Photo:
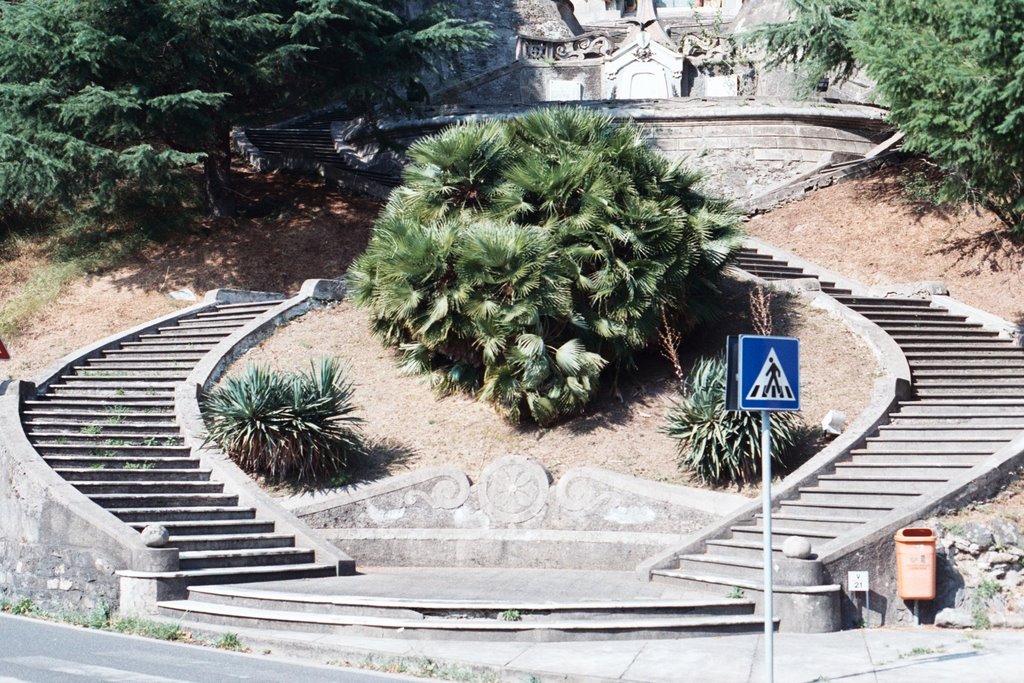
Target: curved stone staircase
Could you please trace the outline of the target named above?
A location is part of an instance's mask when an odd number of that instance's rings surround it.
[[[337,575],[338,565],[315,562],[315,550],[296,546],[295,536],[277,531],[274,520],[258,517],[254,508],[239,504],[239,496],[228,492],[185,443],[175,410],[175,389],[214,347],[238,330],[266,315],[281,299],[246,303],[218,304],[145,333],[112,344],[68,368],[21,405],[24,430],[35,450],[61,477],[121,521],[139,531],[152,524],[162,525],[171,533],[168,546],[179,549],[177,571],[151,573],[150,578],[172,578],[181,583],[196,584],[257,581]]]
[[[991,458],[1024,433],[1024,350],[999,334],[922,298],[857,295],[828,281],[820,281],[820,290],[876,324],[896,341],[912,369],[911,395],[895,403],[886,420],[864,442],[775,502],[773,510],[773,553],[780,560],[783,539],[795,535],[809,539],[818,558],[827,558],[884,527],[884,522],[925,514],[934,507],[934,499],[954,483],[988,475]],[[651,571],[652,578],[717,592],[735,586],[762,598],[762,516],[750,510],[720,531],[706,536]],[[786,261],[751,249],[743,250],[737,267],[766,280],[819,279]],[[827,563],[817,585],[779,589],[783,592],[807,593],[839,591],[839,585],[829,585]]]

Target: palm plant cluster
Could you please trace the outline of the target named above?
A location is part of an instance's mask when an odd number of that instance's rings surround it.
[[[665,433],[677,440],[678,464],[689,470],[705,483],[713,485],[755,482],[761,475],[761,414],[755,411],[731,412],[725,409],[726,377],[726,363],[723,357],[701,358],[692,368],[686,380],[684,395],[674,403],[669,413]],[[780,412],[773,416],[771,424],[772,460],[785,467],[802,439],[804,428],[796,413]]]
[[[363,420],[354,414],[353,390],[337,360],[326,358],[312,365],[308,373],[277,373],[264,366],[249,366],[238,376],[229,378],[204,397],[204,413],[208,422],[208,440],[217,444],[246,472],[266,477],[269,481],[309,483],[335,481],[346,472],[353,458],[366,452],[360,427]]]
[[[580,412],[595,395],[605,367],[631,368],[637,353],[652,342],[664,317],[683,327],[710,318],[716,309],[717,280],[739,242],[738,217],[726,202],[709,199],[694,187],[699,178],[646,147],[637,126],[578,108],[552,108],[517,118],[456,126],[411,146],[403,186],[395,191],[377,223],[368,249],[352,266],[350,277],[356,303],[368,309],[375,333],[388,345],[400,348],[405,371],[428,374],[436,390],[476,392],[514,422],[526,413],[544,425]]]

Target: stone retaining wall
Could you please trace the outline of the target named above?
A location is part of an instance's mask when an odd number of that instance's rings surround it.
[[[630,569],[647,553],[671,545],[748,501],[742,496],[649,482],[587,466],[569,471],[555,484],[539,462],[519,456],[507,456],[489,464],[476,482],[454,467],[431,468],[397,476],[374,484],[355,487],[329,499],[295,509],[297,515],[363,564],[454,566],[513,566]]]

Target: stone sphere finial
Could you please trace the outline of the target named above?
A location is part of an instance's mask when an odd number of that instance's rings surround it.
[[[808,539],[798,536],[790,536],[783,542],[783,553],[787,558],[802,559],[809,559],[812,555],[812,546]]]

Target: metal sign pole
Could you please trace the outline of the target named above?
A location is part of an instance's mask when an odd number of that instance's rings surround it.
[[[763,548],[763,570],[764,592],[763,596],[765,655],[765,682],[773,683],[774,677],[773,644],[774,630],[773,603],[772,529],[771,506],[771,451],[770,410],[761,410],[762,479]]]

